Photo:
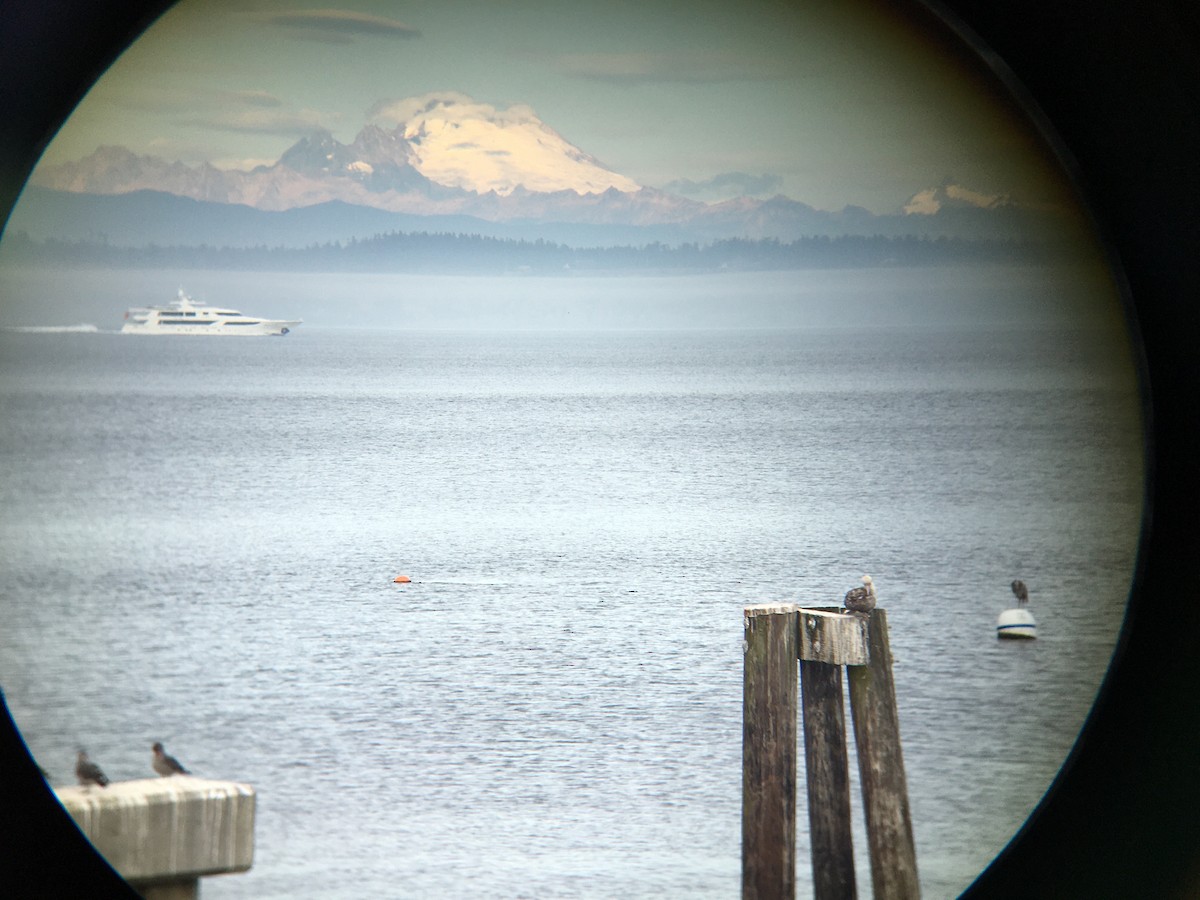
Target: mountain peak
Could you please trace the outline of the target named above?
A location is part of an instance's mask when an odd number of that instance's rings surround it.
[[[374,124],[368,124],[359,133],[349,148],[353,156],[358,160],[376,167],[382,165],[393,165],[401,167],[411,165],[412,151],[402,134],[395,130],[390,131]]]
[[[933,215],[944,209],[993,209],[1009,205],[1011,201],[1007,195],[988,195],[964,187],[946,179],[939,186],[921,191],[911,197],[901,210],[906,215]]]
[[[218,169],[206,163],[195,167],[135,153],[123,147],[104,146],[77,162],[38,168],[31,182],[53,190],[87,194],[126,194],[138,191],[154,191],[205,201],[279,211],[315,206],[333,201],[413,216],[473,216],[489,222],[555,222],[590,225],[695,227],[695,236],[722,237],[733,234],[787,238],[836,232],[855,233],[1022,234],[1034,227],[1038,211],[1012,203],[1006,196],[982,194],[948,180],[912,196],[901,214],[879,217],[862,208],[848,207],[839,213],[824,212],[777,193],[779,177],[730,171],[701,183],[679,182],[692,193],[735,193],[716,203],[643,186],[609,169],[542,122],[530,107],[516,104],[503,110],[454,92],[411,97],[378,107],[352,142],[344,145],[328,130],[314,130],[287,149],[276,162],[247,171]]]
[[[570,189],[581,195],[602,193],[613,188],[622,192],[636,192],[640,186],[634,181],[607,168],[542,122],[530,107],[518,104],[502,110],[461,94],[445,92],[401,100],[378,109],[376,117],[396,122],[396,131],[411,149],[410,164],[430,181],[483,195],[492,192],[506,197],[519,186],[540,194]]]
[[[319,130],[301,139],[283,154],[277,164],[291,169],[302,174],[317,176],[324,176],[341,172],[353,161],[348,148],[337,141],[329,131]]]

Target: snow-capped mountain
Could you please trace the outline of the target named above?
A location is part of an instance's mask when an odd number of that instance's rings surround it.
[[[397,129],[407,146],[409,164],[432,182],[481,194],[492,192],[505,197],[520,187],[532,192],[553,192],[571,190],[581,195],[600,193],[613,189],[624,193],[636,192],[641,187],[633,180],[613,172],[545,125],[528,106],[514,106],[502,111],[460,94],[441,94],[404,101],[406,116]]]
[[[350,145],[342,144],[328,132],[317,132],[293,144],[272,166],[261,166],[251,171],[219,170],[207,164],[195,168],[135,154],[120,147],[102,147],[81,161],[39,170],[33,179],[35,184],[60,190],[109,195],[148,188],[200,200],[246,204],[260,209],[281,210],[336,200],[398,212],[432,214],[464,213],[483,196],[509,197],[515,194],[575,194],[580,198],[612,191],[636,194],[641,188],[635,181],[610,170],[559,135],[524,105],[502,111],[454,93],[410,99],[379,112],[381,116],[405,106],[408,115],[391,130],[372,124],[365,127]]]
[[[990,195],[981,193],[956,184],[950,179],[946,179],[939,186],[918,192],[903,206],[902,212],[907,215],[934,215],[944,209],[997,209],[1012,205],[1010,198],[1006,195]]]
[[[297,140],[275,163],[248,171],[218,169],[206,163],[195,167],[136,154],[122,147],[102,147],[81,161],[39,169],[32,180],[36,187],[14,211],[13,225],[46,236],[84,228],[86,233],[140,235],[151,206],[159,217],[172,206],[145,201],[116,203],[116,198],[146,192],[276,214],[310,209],[304,220],[315,225],[321,207],[329,207],[329,240],[340,240],[378,227],[380,211],[401,218],[405,229],[419,216],[432,228],[473,221],[559,239],[568,225],[596,240],[709,240],[729,237],[793,239],[813,235],[912,234],[1010,238],[1046,235],[1058,227],[1055,217],[947,181],[917,193],[894,215],[877,215],[856,206],[830,212],[778,195],[763,200],[761,192],[775,186],[772,177],[727,173],[724,177],[755,186],[757,195],[709,203],[643,185],[608,168],[554,131],[524,105],[499,110],[460,94],[443,93],[411,98],[374,109],[373,120],[347,145],[325,131]],[[192,224],[182,222],[170,230],[186,243]],[[363,210],[355,229],[346,228],[351,208]],[[203,241],[221,240],[220,228],[203,233]],[[204,216],[212,223],[228,220],[214,209]]]

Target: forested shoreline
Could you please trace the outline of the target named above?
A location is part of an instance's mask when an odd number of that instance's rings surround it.
[[[52,238],[38,241],[19,231],[0,241],[0,262],[76,267],[147,268],[177,267],[230,270],[499,273],[504,272],[569,273],[766,271],[795,269],[897,267],[979,264],[1030,264],[1062,259],[1064,247],[1048,242],[913,236],[817,236],[788,241],[773,239],[723,239],[705,243],[662,244],[580,248],[543,240],[521,240],[462,234],[395,232],[361,240],[333,241],[301,248],[146,245],[138,247],[117,246],[103,240],[67,241]]]

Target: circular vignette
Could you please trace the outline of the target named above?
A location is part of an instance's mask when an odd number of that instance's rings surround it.
[[[1197,292],[1195,199],[1200,193],[1194,160],[1200,157],[1197,99],[1197,14],[1178,3],[1139,4],[1136,11],[1111,2],[1080,8],[1063,0],[1019,0],[1002,8],[962,0],[945,3],[937,13],[976,34],[1018,81],[1060,138],[1103,237],[1111,241],[1128,282],[1132,312],[1143,345],[1151,393],[1152,481],[1148,512],[1152,522],[1143,551],[1122,647],[1081,741],[1051,793],[1007,851],[978,881],[970,896],[1185,896],[1197,886],[1195,840],[1180,825],[1200,801],[1200,787],[1187,753],[1200,742],[1200,725],[1189,686],[1197,672],[1191,641],[1197,630],[1195,606],[1168,604],[1156,609],[1151,597],[1192,599],[1174,577],[1194,557],[1196,475],[1189,456],[1196,423],[1190,406],[1197,387],[1197,366],[1187,353],[1175,349],[1195,328],[1191,306]],[[40,152],[95,78],[170,3],[127,0],[99,8],[76,2],[49,4],[9,0],[0,7],[0,107],[8,111],[0,162],[0,200],[5,218]],[[9,873],[31,885],[51,871],[80,873],[94,896],[108,888],[106,870],[50,801],[7,715],[0,727],[5,762],[11,762],[3,806],[6,834],[19,835]]]
[[[1132,328],[1140,343],[1150,471],[1142,540],[1129,609],[1114,662],[1079,741],[1050,792],[1012,843],[967,892],[967,897],[1188,897],[1200,893],[1200,842],[1190,826],[1200,795],[1192,751],[1200,741],[1200,721],[1193,687],[1198,674],[1194,642],[1200,627],[1192,589],[1177,577],[1196,557],[1196,497],[1200,486],[1190,450],[1197,436],[1194,399],[1200,386],[1200,371],[1193,357],[1177,351],[1196,335],[1195,298],[1200,295],[1200,271],[1196,256],[1200,178],[1195,162],[1200,149],[1200,19],[1195,8],[1169,0],[1132,8],[1110,2],[1091,4],[1017,2],[996,7],[973,0],[952,0],[941,7],[948,20],[976,35],[1020,84],[1067,154],[1063,163],[1079,184],[1098,231],[1114,255],[1114,270],[1124,277]]]

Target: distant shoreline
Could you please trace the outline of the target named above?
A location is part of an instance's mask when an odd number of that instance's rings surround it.
[[[813,269],[901,268],[977,264],[1047,264],[1073,261],[1081,254],[1069,243],[1021,239],[935,238],[920,236],[817,236],[788,241],[773,239],[722,239],[709,242],[578,248],[541,240],[506,239],[464,234],[389,233],[363,240],[337,241],[303,247],[123,246],[96,240],[34,239],[20,230],[0,241],[0,264],[138,269],[180,268],[258,271],[389,272],[404,273],[573,275],[578,274],[687,274],[732,271],[783,271]]]

